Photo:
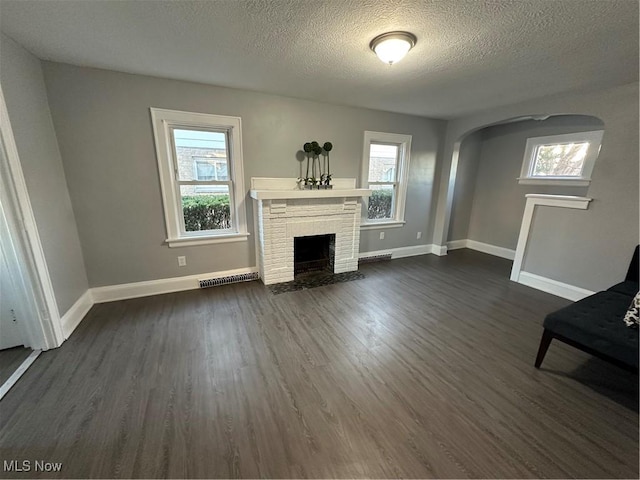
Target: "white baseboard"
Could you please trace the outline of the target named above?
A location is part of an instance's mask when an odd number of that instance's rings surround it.
[[[453,250],[467,248],[478,251],[510,260],[514,260],[515,256],[515,250],[484,243],[469,239],[461,239],[447,242],[447,250]]]
[[[414,246],[402,247],[392,249],[392,259],[397,258],[401,258],[422,255],[428,254],[432,253],[432,245],[428,244],[429,245],[418,245]]]
[[[392,259],[423,255],[432,253],[432,245],[422,245],[403,247],[394,248],[382,250],[366,252],[359,252],[359,258],[366,258],[387,255],[391,255]]]
[[[464,239],[460,240],[456,240],[447,242],[447,250],[454,250],[458,249],[467,248],[467,244],[468,240],[467,239]]]
[[[574,301],[577,301],[594,294],[595,292],[572,285],[568,284],[527,272],[520,271],[518,283],[561,297]]]
[[[91,288],[83,294],[61,318],[61,324],[65,340],[70,336],[94,304]]]
[[[116,285],[92,288],[91,292],[95,303],[100,303],[141,297],[175,292],[200,288],[199,285],[199,280],[219,278],[228,276],[259,272],[257,267],[239,268],[238,269],[170,278]]]
[[[475,240],[467,239],[466,242],[466,248],[467,248],[485,253],[503,258],[510,260],[514,260],[515,256],[515,250],[510,249],[489,244],[476,241]]]
[[[447,245],[434,245],[436,244],[432,245],[432,253],[438,256],[445,256],[447,255],[448,247]]]

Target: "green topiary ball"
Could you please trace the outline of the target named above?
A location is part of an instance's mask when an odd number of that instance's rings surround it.
[[[309,153],[311,152],[313,148],[311,143],[308,143],[308,142],[304,144],[303,147],[304,152]]]
[[[318,146],[313,149],[315,150],[313,150],[316,155],[320,155],[322,151],[322,149],[318,144]]]
[[[326,152],[330,152],[332,150],[333,146],[331,142],[325,142],[323,146],[323,148]]]
[[[311,145],[313,148],[314,149],[318,147],[319,147],[319,143],[317,141],[313,141],[312,140]]]

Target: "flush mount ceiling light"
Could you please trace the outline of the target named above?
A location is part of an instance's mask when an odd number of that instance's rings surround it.
[[[395,31],[382,34],[374,38],[370,43],[370,47],[383,62],[391,65],[401,60],[407,53],[410,49],[414,47],[417,41],[416,36],[411,33],[402,31]]]

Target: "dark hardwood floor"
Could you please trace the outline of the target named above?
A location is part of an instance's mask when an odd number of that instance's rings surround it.
[[[0,404],[0,460],[63,462],[61,473],[1,472],[2,477],[253,477],[381,477],[638,478],[638,378],[634,375],[554,341],[540,371],[533,368],[545,314],[570,302],[509,281],[509,261],[462,249],[442,258],[431,255],[362,265],[366,279],[273,296],[259,281],[96,305],[63,347],[42,354]]]
[[[15,347],[7,349],[0,350],[0,385],[7,381],[30,354],[31,354],[32,350],[24,347]]]

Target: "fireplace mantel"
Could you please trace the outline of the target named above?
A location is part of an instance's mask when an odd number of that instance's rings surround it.
[[[251,182],[252,188],[250,192],[251,199],[260,200],[274,200],[324,198],[357,197],[369,197],[372,191],[369,189],[355,188],[356,178],[338,178],[333,180],[334,188],[327,190],[301,190],[298,186],[297,179],[291,178],[260,178],[254,177]]]
[[[333,190],[300,190],[296,178],[252,178],[250,196],[254,199],[256,216],[257,250],[257,260],[262,280],[266,285],[294,280],[294,239],[298,237],[325,235],[335,235],[335,243],[333,267],[334,274],[358,270],[358,261],[360,226],[362,203],[361,198],[371,196],[371,190],[356,188],[356,181],[352,178],[333,179]]]
[[[371,190],[367,189],[357,189],[341,189],[319,190],[259,190],[251,189],[250,194],[251,198],[258,200],[291,199],[329,198],[350,197],[367,197],[371,195]]]

